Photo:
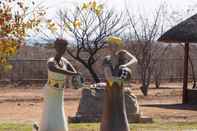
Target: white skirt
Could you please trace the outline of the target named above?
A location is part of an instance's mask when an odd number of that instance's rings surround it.
[[[41,124],[39,131],[68,131],[68,121],[66,116],[65,118],[64,105],[64,89],[62,88],[48,87],[47,83],[44,88],[44,102],[42,115]]]

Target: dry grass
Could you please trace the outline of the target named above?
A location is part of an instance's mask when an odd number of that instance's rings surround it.
[[[178,123],[161,123],[157,122],[153,124],[131,124],[130,127],[131,131],[197,131],[197,123],[182,123],[184,122]],[[0,126],[0,131],[32,131],[31,125],[25,124],[17,124],[1,123]],[[99,131],[99,124],[97,123],[93,124],[70,124],[69,127],[70,131]]]

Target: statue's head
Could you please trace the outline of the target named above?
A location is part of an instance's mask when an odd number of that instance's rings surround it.
[[[120,49],[123,48],[124,44],[121,38],[114,36],[109,36],[106,41],[107,45],[112,53],[114,53]]]
[[[54,43],[54,45],[56,52],[57,56],[60,57],[64,54],[67,48],[68,42],[66,40],[57,38]]]

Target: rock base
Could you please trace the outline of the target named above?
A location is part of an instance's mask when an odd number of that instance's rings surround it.
[[[188,94],[188,104],[190,104],[197,105],[197,89],[189,89],[187,90]]]
[[[69,122],[74,123],[87,123],[100,122],[101,120],[102,109],[104,96],[104,88],[84,88],[82,92],[82,96],[80,100],[80,104],[79,105],[78,110],[75,117],[71,117],[69,118]],[[130,90],[128,89],[126,89],[124,90],[125,94],[125,100],[126,106],[127,116],[129,123],[136,123],[150,121],[151,123],[152,119],[150,117],[148,121],[147,118],[148,120],[147,116],[146,118],[141,117],[140,110],[139,112],[139,107],[136,96],[132,94]]]

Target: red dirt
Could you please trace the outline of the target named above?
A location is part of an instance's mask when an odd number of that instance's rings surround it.
[[[182,121],[197,121],[197,105],[181,105],[181,84],[175,84],[166,84],[162,85],[161,89],[150,88],[149,92],[149,96],[143,97],[139,89],[139,85],[133,85],[132,89],[133,93],[137,95],[139,104],[140,104],[140,109],[143,115],[152,117],[158,119],[162,121],[177,121],[175,122]],[[12,87],[12,85],[1,86],[0,95],[0,121],[25,122],[30,122],[35,121],[39,122],[42,110],[42,105],[43,101],[42,94],[42,86],[28,86]],[[81,90],[65,89],[65,112],[67,116],[74,116],[77,111]]]

